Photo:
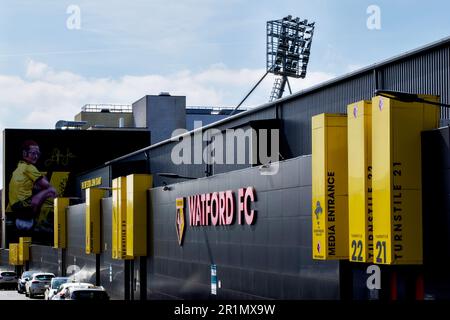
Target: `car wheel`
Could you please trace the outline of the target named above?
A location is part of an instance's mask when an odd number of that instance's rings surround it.
[[[34,298],[34,296],[30,288],[29,296],[30,300],[32,298]]]

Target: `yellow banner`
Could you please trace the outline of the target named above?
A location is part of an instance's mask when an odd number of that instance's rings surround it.
[[[151,175],[145,174],[133,174],[127,176],[126,180],[127,194],[126,223],[126,255],[135,257],[138,256],[147,256],[147,216],[148,212],[147,197],[148,192],[152,185],[153,180]]]
[[[19,254],[19,243],[10,243],[9,246],[9,264],[12,265],[23,265],[23,261],[20,261]]]
[[[66,248],[66,209],[69,205],[69,198],[63,198],[59,197],[54,199],[54,248],[62,249]]]
[[[99,254],[101,251],[101,200],[105,195],[105,190],[96,188],[86,188],[86,215],[85,219],[86,237],[86,254]]]
[[[349,212],[349,260],[355,262],[373,262],[373,229],[372,186],[372,163],[371,126],[371,114],[372,110],[371,101],[360,101],[347,106],[348,123],[348,190]]]
[[[372,178],[373,194],[374,242],[374,262],[381,264],[423,264],[422,201],[421,160],[421,131],[433,129],[439,125],[439,107],[421,103],[408,103],[377,96],[372,99],[372,156],[373,174]],[[420,96],[429,101],[439,102],[439,98],[435,96]]]
[[[127,226],[127,177],[118,177],[112,181],[113,188],[112,191],[112,202],[113,206],[112,211],[112,259],[131,259],[134,257],[127,256],[126,248],[127,246],[127,234],[126,230]]]
[[[321,260],[348,259],[348,201],[347,196],[348,192],[347,153],[347,116],[340,114],[323,114],[312,117],[312,225],[313,241],[312,246],[313,258]]]

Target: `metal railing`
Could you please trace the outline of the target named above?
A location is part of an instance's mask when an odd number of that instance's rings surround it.
[[[124,104],[86,104],[80,109],[84,112],[106,112],[125,113],[131,113],[132,111],[132,105]]]

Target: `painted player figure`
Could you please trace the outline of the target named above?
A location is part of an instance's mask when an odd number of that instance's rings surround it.
[[[42,205],[47,199],[56,197],[57,193],[55,189],[41,172],[39,172],[35,165],[41,155],[39,146],[35,141],[27,140],[22,144],[22,157],[12,175],[9,185],[9,205],[6,211],[10,213],[16,220],[15,224],[18,230],[23,231],[31,231],[35,224],[36,219],[39,215]]]

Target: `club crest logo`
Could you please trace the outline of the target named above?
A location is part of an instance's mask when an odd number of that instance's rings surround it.
[[[380,97],[379,102],[379,109],[381,112],[384,106],[384,102],[382,97]]]
[[[357,118],[358,114],[358,105],[354,105],[353,112],[354,119],[355,118]]]
[[[317,201],[316,203],[316,207],[314,211],[314,213],[316,217],[317,221],[320,217],[320,216],[323,212],[323,210],[321,206],[320,201]]]
[[[185,228],[185,224],[184,203],[184,198],[177,198],[176,201],[176,215],[175,224],[178,240],[179,245],[181,246],[183,242]]]

